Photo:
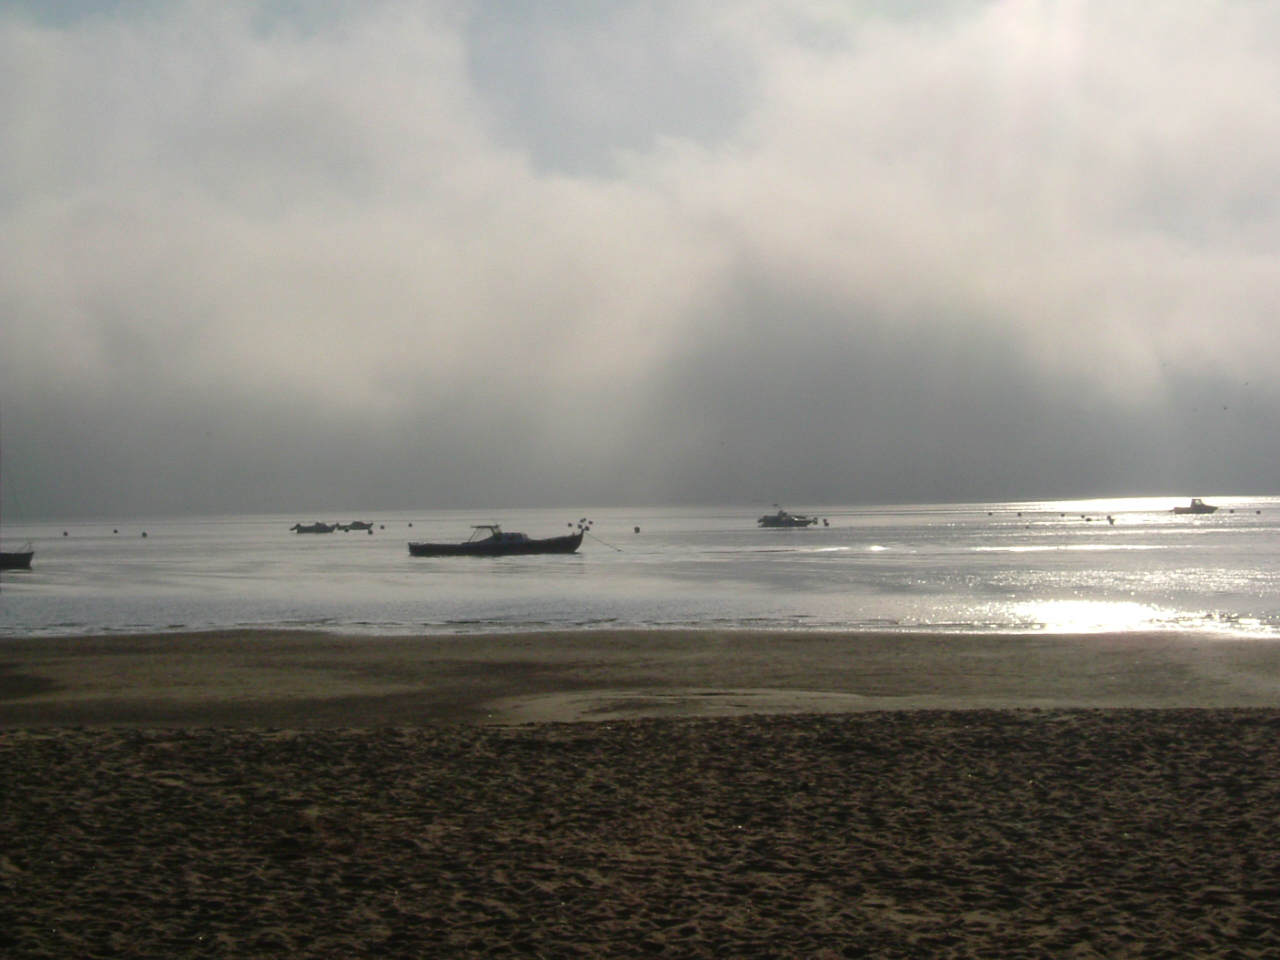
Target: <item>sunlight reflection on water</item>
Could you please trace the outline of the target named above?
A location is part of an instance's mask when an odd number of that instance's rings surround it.
[[[1051,633],[1123,632],[1157,628],[1168,624],[1173,617],[1173,613],[1150,604],[1118,601],[1066,600],[1048,600],[1013,604],[1011,610],[1012,617],[1040,631]]]

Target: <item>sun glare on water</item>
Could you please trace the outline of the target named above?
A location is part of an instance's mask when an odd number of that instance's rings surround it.
[[[1139,630],[1158,628],[1169,619],[1167,613],[1152,605],[1134,602],[1112,601],[1052,600],[1015,604],[1011,610],[1014,620],[1025,622],[1029,628],[1050,633],[1134,632]]]

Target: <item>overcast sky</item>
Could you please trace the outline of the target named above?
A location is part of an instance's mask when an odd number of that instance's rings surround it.
[[[1260,0],[339,0],[333,2],[0,0],[0,418],[5,516],[57,517],[493,507],[785,502],[789,505],[1155,494],[1280,493],[1280,3]]]

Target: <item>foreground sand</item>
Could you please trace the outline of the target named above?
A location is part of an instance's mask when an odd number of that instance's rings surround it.
[[[259,634],[0,641],[0,956],[9,957],[965,957],[1280,957],[1280,664],[1274,644],[1171,637],[992,638],[675,633],[385,639]]]
[[[62,729],[0,732],[0,954],[9,957],[538,957],[805,958],[1276,957],[1280,944],[1280,710],[866,712],[852,715],[649,720],[507,727],[444,725],[365,731]]]

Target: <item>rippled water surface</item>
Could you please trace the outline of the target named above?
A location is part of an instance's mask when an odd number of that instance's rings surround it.
[[[417,559],[408,556],[407,540],[462,541],[473,523],[494,523],[538,537],[564,534],[580,517],[573,511],[423,512],[322,518],[373,520],[375,531],[298,536],[288,527],[312,517],[238,517],[4,526],[6,550],[31,539],[37,552],[31,572],[5,571],[0,596],[0,634],[14,636],[251,626],[302,627],[387,634],[557,627],[750,627],[967,632],[1188,630],[1262,636],[1280,636],[1280,498],[1210,498],[1221,507],[1213,516],[1174,515],[1170,499],[856,507],[806,507],[827,523],[804,529],[760,529],[755,520],[770,507],[585,510],[594,525],[579,554],[567,556]]]

